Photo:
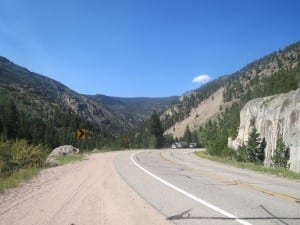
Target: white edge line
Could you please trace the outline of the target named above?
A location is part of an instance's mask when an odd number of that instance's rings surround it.
[[[252,225],[252,224],[244,220],[240,219],[236,216],[225,211],[197,197],[185,191],[166,181],[152,173],[147,170],[137,163],[134,159],[135,155],[141,152],[137,152],[132,154],[131,154],[130,158],[133,164],[139,168],[141,170],[147,174],[160,182],[165,185],[176,191],[193,200],[217,212],[229,218],[231,218],[243,225]]]

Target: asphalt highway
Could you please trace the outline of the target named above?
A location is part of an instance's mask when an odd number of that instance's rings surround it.
[[[115,158],[114,163],[117,170],[123,179],[143,198],[148,202],[169,221],[175,224],[180,225],[213,224],[242,224],[246,225],[267,224],[286,224],[300,225],[300,181],[293,181],[278,178],[228,166],[196,157],[190,149],[169,149],[167,150],[151,150],[128,152],[122,152]]]

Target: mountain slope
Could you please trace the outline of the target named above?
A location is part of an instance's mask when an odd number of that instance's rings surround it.
[[[223,103],[223,94],[224,88],[220,88],[220,89],[213,93],[210,98],[208,98],[200,103],[199,105],[194,108],[192,108],[187,117],[182,120],[177,122],[171,127],[165,131],[165,134],[172,134],[175,139],[175,137],[179,138],[184,136],[184,133],[187,126],[192,130],[192,131],[197,129],[201,126],[204,126],[207,121],[208,120],[217,116],[220,112],[220,108]],[[172,114],[172,108],[170,111],[169,111],[164,112],[168,115]]]
[[[104,104],[110,111],[114,112],[118,112],[119,114],[124,116],[124,120],[128,121],[130,127],[134,127],[149,119],[154,110],[159,112],[165,109],[169,105],[174,102],[179,98],[176,96],[157,98],[148,98],[144,97],[130,98],[112,97],[103,95],[95,95],[93,96],[87,96],[89,97],[97,102]]]
[[[44,114],[53,111],[53,109],[60,109],[69,110],[79,116],[90,121],[92,121],[100,125],[105,125],[105,127],[118,127],[118,123],[113,123],[110,121],[118,121],[113,114],[104,106],[88,98],[73,91],[59,82],[38,74],[30,72],[29,70],[14,64],[2,56],[0,59],[0,87],[1,93],[5,93],[17,99],[25,105],[30,105],[34,112]]]
[[[104,128],[114,132],[120,132],[127,131],[147,119],[154,110],[159,111],[165,108],[171,102],[177,97],[163,98],[120,98],[101,95],[90,96],[77,93],[64,85],[56,81],[42,75],[34,73],[9,61],[8,59],[0,56],[0,93],[10,96],[17,100],[25,106],[30,106],[31,110],[43,116],[55,110],[64,110],[69,111],[82,118],[95,123]]]
[[[186,126],[189,126],[191,130],[197,130],[199,126],[203,126],[209,119],[215,118],[223,113],[235,103],[238,104],[238,109],[251,99],[289,91],[297,88],[299,75],[295,75],[299,72],[300,58],[300,41],[283,49],[270,54],[247,65],[240,70],[230,75],[226,75],[204,85],[198,89],[190,92],[180,98],[180,101],[170,107],[163,112],[161,117],[168,134],[172,134],[178,137],[182,136]],[[211,112],[206,112],[207,108],[211,108],[211,104],[216,104],[212,100],[213,96],[217,94],[219,90],[223,90],[222,101],[218,101],[219,109]],[[275,79],[286,84],[286,88],[278,87],[273,83]],[[200,116],[203,111],[211,114],[203,117]]]

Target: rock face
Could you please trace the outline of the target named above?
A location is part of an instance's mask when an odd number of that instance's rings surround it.
[[[77,154],[79,153],[79,149],[74,147],[71,145],[63,145],[65,146],[60,146],[54,149],[50,154],[47,159],[47,160],[56,159],[60,157],[63,157],[64,156]]]
[[[247,143],[248,136],[251,130],[251,121],[253,118],[255,122],[254,126],[256,127],[262,138],[266,138],[267,145],[265,151],[265,166],[270,166],[271,162],[271,158],[276,148],[276,144],[278,137],[282,136],[285,143],[290,149],[290,158],[289,160],[290,170],[297,172],[300,172],[300,89],[284,94],[281,94],[267,97],[255,99],[248,102],[240,112],[240,125],[238,135],[235,140],[228,139],[228,146],[236,150],[240,146]]]

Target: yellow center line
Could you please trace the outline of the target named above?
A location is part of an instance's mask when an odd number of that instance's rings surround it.
[[[236,185],[250,190],[254,190],[262,193],[270,195],[274,197],[292,202],[300,203],[300,199],[299,198],[284,194],[276,192],[271,191],[251,184],[238,180],[233,180],[224,176],[217,175],[212,173],[208,171],[200,170],[193,167],[189,166],[184,163],[180,162],[174,160],[162,153],[162,150],[160,153],[160,157],[165,160],[170,162],[183,168],[197,173],[210,178],[223,182],[223,183]]]

